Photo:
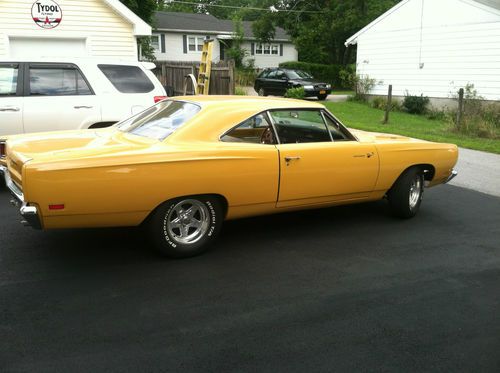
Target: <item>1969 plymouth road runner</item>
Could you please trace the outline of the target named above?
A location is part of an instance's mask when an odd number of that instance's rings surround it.
[[[445,183],[457,174],[453,168],[457,161],[458,151],[455,145],[430,142],[400,136],[349,130],[320,104],[304,101],[254,97],[190,96],[166,100],[110,128],[13,136],[0,141],[0,165],[7,185],[13,195],[12,203],[18,206],[25,224],[44,229],[61,228],[122,226],[144,226],[154,246],[163,254],[174,257],[192,256],[205,250],[217,235],[224,220],[294,210],[387,199],[393,214],[403,218],[410,218],[416,214],[421,204],[424,188]]]

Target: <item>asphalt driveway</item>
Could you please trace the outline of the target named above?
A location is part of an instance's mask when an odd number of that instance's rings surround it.
[[[148,251],[136,229],[79,230],[40,232],[21,227],[4,188],[0,192],[0,371],[72,372],[117,371],[228,372],[435,371],[499,372],[500,365],[500,198],[447,185],[428,190],[420,214],[413,220],[396,220],[389,216],[384,202],[342,207],[228,222],[214,250],[201,257],[176,261],[159,259]]]

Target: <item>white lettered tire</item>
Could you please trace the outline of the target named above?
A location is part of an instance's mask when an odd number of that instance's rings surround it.
[[[190,257],[203,253],[215,239],[219,232],[222,225],[223,217],[223,210],[220,202],[218,198],[211,196],[205,196],[201,195],[177,198],[166,202],[157,208],[148,221],[148,234],[156,250],[163,255],[174,258]]]

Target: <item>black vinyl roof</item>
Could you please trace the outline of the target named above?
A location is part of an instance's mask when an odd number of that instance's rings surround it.
[[[159,11],[155,13],[153,28],[157,30],[168,30],[181,32],[186,31],[205,31],[209,33],[223,33],[228,34],[232,33],[234,28],[233,21],[229,20],[221,20],[211,15],[205,14],[199,14],[175,12],[163,12]],[[254,38],[252,30],[252,22],[244,21],[242,23],[245,38],[250,39]],[[276,27],[274,40],[283,40],[290,41],[291,39],[282,28]]]

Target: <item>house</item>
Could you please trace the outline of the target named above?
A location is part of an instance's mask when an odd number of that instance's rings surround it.
[[[375,95],[386,95],[388,85],[393,84],[393,95],[404,96],[406,92],[412,95],[423,95],[441,100],[433,100],[435,103],[454,96],[459,88],[473,84],[479,95],[488,100],[500,100],[500,0],[403,0],[346,41],[346,46],[357,44],[357,73],[362,76],[368,76],[381,82],[370,92]]]
[[[199,61],[201,57],[201,52],[204,38],[208,37],[214,40],[212,56],[214,63],[228,58],[226,51],[231,46],[234,26],[233,21],[229,20],[220,20],[211,15],[171,12],[156,12],[154,24],[155,28],[152,37],[152,42],[157,60],[180,61]],[[247,52],[246,61],[253,59],[256,68],[277,67],[281,62],[290,61],[297,61],[298,53],[290,38],[282,28],[276,28],[275,37],[270,43],[264,44],[259,43],[253,35],[251,22],[243,21],[244,39],[242,46]]]
[[[118,0],[51,0],[1,0],[0,5],[0,57],[10,58],[38,56],[56,57],[61,56],[85,56],[138,60],[137,36],[151,36],[151,27],[132,12]]]

